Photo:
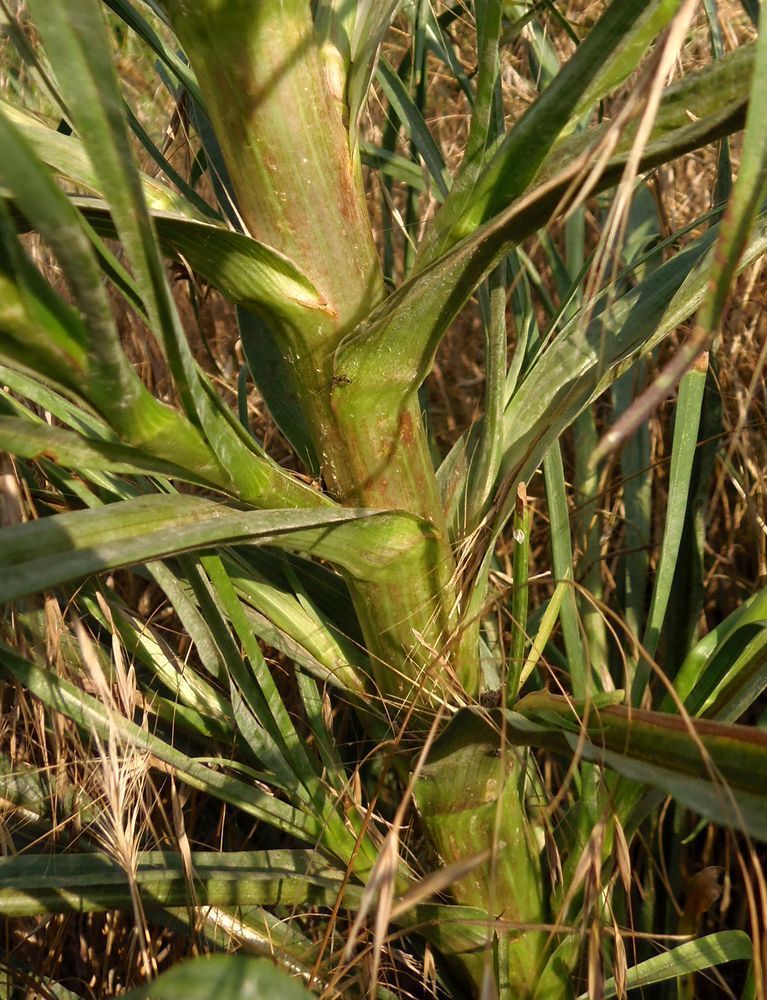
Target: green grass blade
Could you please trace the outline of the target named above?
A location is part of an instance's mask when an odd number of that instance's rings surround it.
[[[354,23],[350,37],[350,63],[346,87],[346,96],[348,108],[350,128],[354,141],[356,139],[360,118],[365,106],[373,79],[381,43],[401,4],[401,0],[356,0]]]
[[[477,37],[477,57],[476,88],[469,135],[459,174],[460,183],[465,184],[465,176],[470,169],[475,177],[489,154],[498,134],[495,122],[497,107],[497,84],[500,67],[499,44],[502,24],[503,4],[500,0],[477,0],[476,7]]]
[[[3,113],[20,131],[41,161],[63,178],[75,184],[78,190],[85,190],[99,197],[102,195],[100,180],[80,139],[74,135],[66,135],[41,123],[35,116],[5,101],[0,100],[0,107]],[[211,210],[203,204],[191,203],[188,198],[176,192],[160,181],[142,172],[139,177],[150,210],[175,212],[187,217],[211,220]]]
[[[502,465],[502,475],[516,470],[525,479],[538,464],[546,447],[571,423],[583,407],[599,395],[640,356],[647,354],[669,333],[694,312],[704,297],[713,264],[713,239],[715,231],[711,230],[695,243],[649,275],[643,282],[611,304],[584,328],[577,317],[560,332],[548,349],[538,356],[527,377],[506,410],[506,433],[511,445],[507,448]],[[761,217],[739,267],[745,267],[767,251],[767,217]]]
[[[152,212],[152,218],[160,246],[166,255],[180,261],[185,260],[192,269],[236,304],[265,312],[281,320],[307,323],[312,313],[321,318],[326,315],[325,304],[316,289],[288,258],[269,247],[245,235],[178,214]],[[117,231],[106,204],[74,200],[95,230],[108,237],[115,238]]]
[[[429,131],[421,111],[408,92],[399,76],[384,58],[379,63],[377,74],[383,90],[399,120],[408,130],[414,145],[420,155],[443,197],[447,194],[451,181],[443,157]]]
[[[238,327],[244,355],[251,374],[267,406],[272,417],[294,449],[306,469],[316,476],[320,475],[320,465],[309,428],[300,405],[300,390],[294,371],[269,323],[263,317],[239,307],[237,313]]]
[[[147,19],[127,0],[102,0],[105,4],[131,28],[148,46],[168,69],[172,72],[179,82],[195,101],[203,105],[202,96],[191,68],[178,55],[171,47],[166,44]]]
[[[94,573],[216,545],[240,542],[270,544],[328,559],[363,580],[377,581],[429,542],[434,529],[410,515],[351,510],[240,511],[199,497],[176,494],[141,497],[95,509],[62,514],[5,529],[0,540],[0,567],[14,568],[0,583],[0,600],[9,600]],[[345,530],[356,524],[362,528],[362,532]]]
[[[329,613],[306,594],[305,585],[293,567],[295,582],[287,585],[285,575],[275,571],[275,562],[271,556],[258,560],[259,550],[239,548],[236,553],[227,552],[222,557],[239,595],[249,607],[268,617],[282,634],[298,643],[320,664],[326,665],[323,680],[333,679],[349,690],[362,693],[359,676],[366,668],[366,657],[355,629],[356,622],[350,612],[350,600],[347,588],[342,585],[340,615]],[[341,581],[326,571],[317,588],[320,598],[327,597],[327,588]],[[317,568],[315,564],[303,563],[301,568]]]
[[[767,588],[762,588],[744,602],[722,622],[707,633],[689,653],[674,680],[674,687],[678,696],[685,704],[710,667],[715,657],[725,646],[738,629],[767,621]],[[660,706],[661,711],[673,711],[673,701],[668,694]]]
[[[468,486],[468,501],[464,529],[468,534],[477,526],[490,503],[502,456],[502,430],[505,405],[507,338],[506,313],[506,263],[502,262],[491,274],[488,283],[488,309],[485,317],[485,411],[482,418],[480,437],[476,452],[471,462]]]
[[[563,464],[559,443],[554,443],[545,454],[543,462],[550,527],[553,572],[557,585],[565,584],[565,590],[560,609],[560,617],[566,654],[573,692],[577,698],[583,698],[591,691],[591,686],[581,633],[575,592],[571,532]]]
[[[724,662],[718,663],[716,657],[712,662],[710,674],[694,691],[691,709],[701,716],[725,721],[736,721],[755,703],[767,686],[767,626],[762,625],[740,628],[735,635],[717,655]],[[713,686],[712,694],[705,700],[707,682]]]
[[[332,866],[314,851],[297,850],[242,852],[193,852],[191,856],[195,879],[195,891],[200,905],[260,905],[282,901],[287,905],[334,901],[342,885],[345,872]],[[2,887],[0,891],[0,912],[7,916],[48,912],[89,912],[130,906],[130,887],[124,870],[102,853],[73,854],[45,855],[25,854],[1,859]],[[136,879],[142,899],[148,905],[167,907],[184,906],[189,903],[189,886],[180,854],[168,851],[153,851],[139,853]]]
[[[651,603],[643,639],[643,645],[649,656],[654,657],[666,617],[677,560],[687,517],[689,492],[695,454],[698,442],[698,432],[706,380],[707,364],[689,372],[682,381],[677,404],[669,479],[669,494],[660,555],[656,569]],[[632,682],[632,703],[641,703],[649,677],[649,663],[643,659],[639,664]]]
[[[627,990],[636,989],[667,981],[681,976],[719,966],[728,962],[751,960],[753,953],[753,942],[744,931],[730,930],[713,933],[679,945],[626,970],[624,984]],[[610,978],[603,985],[603,997],[607,1000],[618,995],[615,979]],[[577,1000],[587,1000],[587,994],[583,993]]]
[[[97,0],[64,0],[54,8],[37,0],[31,6],[44,39],[47,53],[74,117],[74,121],[91,158],[119,234],[129,258],[154,331],[159,335],[184,409],[191,422],[203,428],[212,449],[245,495],[258,495],[268,491],[269,465],[255,463],[251,449],[237,432],[217,395],[210,391],[193,358],[171,296],[124,120],[123,104],[102,17]],[[272,487],[278,484],[288,493],[290,480],[272,468]]]
[[[124,646],[127,653],[137,662],[145,666],[164,686],[173,698],[203,716],[211,717],[231,730],[233,722],[232,706],[216,689],[187,662],[183,663],[156,629],[116,603],[112,594],[104,593],[110,615],[109,620],[95,599],[81,590],[79,599],[92,617],[107,632],[112,628]]]
[[[767,190],[767,121],[757,108],[760,97],[767,87],[767,33],[761,32],[757,41],[749,102],[739,172],[718,231],[713,263],[708,285],[700,306],[693,335],[657,377],[653,384],[622,418],[622,422],[606,434],[594,455],[599,458],[630,432],[633,427],[647,417],[701,354],[718,328],[734,278],[739,270]]]
[[[541,692],[525,697],[515,708],[539,726],[539,730],[520,736],[536,745],[543,744],[566,754],[581,753],[586,760],[605,766],[641,785],[650,785],[679,800],[682,804],[717,823],[743,830],[758,840],[767,840],[767,733],[753,727],[690,719],[615,705],[598,709],[593,708],[585,715],[588,738],[583,742],[580,715],[584,715],[583,705],[575,713],[571,700]],[[514,739],[515,719],[508,720],[509,739]]]
[[[35,424],[28,420],[12,417],[0,417],[0,449],[12,454],[29,459],[48,458],[59,464],[79,471],[92,470],[105,470],[130,475],[159,475],[201,485],[211,485],[202,477],[169,462],[153,458],[151,454],[122,445],[88,439],[77,434],[42,422]]]
[[[622,574],[624,595],[622,602],[626,624],[637,640],[643,632],[647,605],[647,583],[649,571],[649,550],[651,534],[651,512],[652,484],[649,427],[644,423],[626,443],[621,454],[621,471],[625,517],[624,538],[625,555],[622,561]],[[646,375],[646,362],[641,361],[613,384],[614,409],[616,414],[623,413],[638,394],[635,387],[642,386]]]

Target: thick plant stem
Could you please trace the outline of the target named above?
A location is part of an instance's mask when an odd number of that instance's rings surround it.
[[[372,659],[376,683],[382,696],[399,702],[455,700],[456,689],[474,693],[478,683],[476,658],[457,637],[456,572],[416,398],[394,399],[388,411],[372,404],[362,412],[350,415],[342,402],[348,378],[334,366],[338,344],[384,297],[384,285],[367,211],[359,161],[352,155],[333,65],[326,62],[314,28],[309,0],[198,0],[165,0],[164,6],[192,64],[231,177],[239,211],[251,235],[290,257],[314,284],[327,306],[323,318],[316,313],[274,331],[291,370],[327,488],[344,504],[382,509],[403,509],[419,515],[435,527],[434,543],[418,555],[418,565],[403,566],[401,576],[373,590],[354,580],[349,583]]]
[[[499,979],[506,984],[510,995],[521,1000],[533,997],[547,958],[547,933],[529,926],[545,922],[540,857],[524,804],[522,789],[525,763],[517,752],[501,746],[491,726],[468,710],[459,715],[437,741],[415,787],[415,799],[426,830],[445,866],[467,861],[487,847],[491,856],[479,859],[475,867],[452,884],[451,890],[459,903],[481,907],[488,912],[490,920],[502,922],[494,931],[503,942],[504,968],[498,970]],[[465,959],[465,966],[480,991],[486,963],[493,960],[490,952]]]

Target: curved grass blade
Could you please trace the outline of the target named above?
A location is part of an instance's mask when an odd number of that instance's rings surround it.
[[[592,319],[586,328],[577,316],[566,326],[546,351],[540,354],[506,411],[506,438],[509,443],[502,466],[502,475],[514,473],[525,480],[536,467],[549,444],[569,426],[580,411],[641,356],[646,354],[693,312],[704,298],[714,258],[713,242],[716,230],[710,231]],[[767,215],[759,218],[751,241],[739,264],[743,269],[767,251]]]
[[[161,458],[169,443],[176,463],[197,469],[220,483],[229,481],[194,427],[173,410],[155,400],[139,380],[122,351],[100,275],[78,213],[55,184],[14,127],[0,113],[0,142],[4,147],[0,176],[13,192],[22,210],[47,237],[60,261],[88,328],[72,309],[63,305],[31,267],[8,226],[4,211],[0,212],[0,274],[3,278],[3,305],[7,311],[5,347],[19,357],[20,348],[31,349],[28,364],[39,363],[44,372],[85,397],[115,428],[128,444],[148,449]]]
[[[148,19],[141,15],[128,0],[102,0],[109,8],[145,42],[166,67],[172,72],[179,82],[195,101],[202,105],[203,100],[193,72],[186,62],[182,60],[172,48],[168,46],[152,26]]]
[[[234,303],[291,322],[310,322],[311,313],[327,315],[324,301],[311,283],[287,257],[244,234],[185,216],[166,212],[151,212],[151,216],[160,246],[165,254],[187,264]],[[106,203],[97,204],[75,199],[74,203],[97,232],[112,238],[118,234]]]
[[[388,567],[394,567],[430,543],[435,529],[413,515],[349,509],[316,511],[305,510],[241,511],[198,497],[175,494],[142,497],[90,510],[61,514],[5,529],[0,538],[0,566],[12,570],[0,582],[0,600],[9,600],[95,573],[208,547],[243,542],[274,545],[331,561],[361,580],[375,581],[385,579]]]
[[[745,931],[729,930],[710,934],[693,941],[686,942],[630,968],[625,972],[624,989],[631,990],[670,980],[680,976],[704,970],[730,962],[751,960],[753,953],[753,943]],[[607,1000],[618,995],[615,980],[611,978],[604,983],[602,996]],[[582,993],[577,1000],[587,1000],[588,994]]]
[[[709,670],[716,656],[738,629],[752,625],[767,622],[767,588],[763,588],[750,597],[722,622],[709,631],[691,650],[674,679],[674,687],[678,696],[685,705],[701,680]],[[660,706],[661,711],[673,711],[673,701],[668,694]]]
[[[41,422],[36,424],[27,419],[0,416],[0,449],[21,457],[33,460],[43,458],[51,459],[58,464],[80,471],[89,470],[103,470],[135,476],[157,475],[202,485],[211,485],[205,478],[173,464],[136,449],[123,445],[86,438],[78,434]]]
[[[377,71],[377,75],[383,90],[397,116],[409,132],[415,148],[422,158],[442,197],[447,195],[451,182],[443,157],[429,131],[422,114],[398,75],[386,60],[382,58]]]
[[[641,785],[650,785],[677,799],[686,806],[717,823],[739,829],[762,841],[767,840],[767,734],[752,727],[688,718],[614,705],[584,712],[584,706],[575,706],[571,700],[541,692],[526,697],[516,705],[517,712],[525,713],[527,724],[535,723],[535,730],[517,726],[517,720],[506,714],[507,738],[546,746],[567,754],[580,753],[587,760],[607,767]],[[583,741],[581,721],[576,710],[583,716],[588,738]]]
[[[709,284],[700,305],[693,334],[645,392],[604,437],[595,452],[595,461],[603,456],[629,433],[633,427],[646,418],[701,354],[718,328],[734,278],[742,266],[741,258],[745,252],[767,190],[767,122],[759,109],[759,101],[767,86],[767,35],[763,31],[757,38],[749,104],[746,120],[740,169],[719,228]]]
[[[13,123],[25,138],[40,160],[65,179],[72,182],[78,188],[99,197],[102,193],[99,178],[83,145],[77,136],[64,134],[53,128],[44,125],[34,115],[0,99],[0,108],[5,116]],[[160,181],[142,172],[139,177],[150,210],[175,212],[193,219],[212,221],[210,210],[203,214],[198,207]]]
[[[286,905],[334,903],[343,885],[345,872],[332,866],[315,851],[297,850],[222,853],[216,852],[193,852],[191,856],[195,879],[195,892],[199,905],[240,906],[282,903]],[[0,911],[8,917],[49,912],[94,912],[130,906],[130,889],[125,871],[104,854],[25,854],[0,859]],[[142,899],[148,905],[163,907],[186,906],[189,901],[189,885],[180,853],[167,851],[152,851],[139,854],[136,879]]]
[[[320,475],[320,464],[309,428],[300,405],[300,390],[294,371],[269,323],[263,317],[238,307],[237,320],[243,352],[250,372],[274,420],[291,445],[306,469],[316,476]]]
[[[348,107],[350,130],[356,140],[361,115],[365,106],[375,72],[381,43],[403,0],[357,0],[355,5],[354,22],[350,37],[350,50],[349,69],[346,85],[346,98]]]

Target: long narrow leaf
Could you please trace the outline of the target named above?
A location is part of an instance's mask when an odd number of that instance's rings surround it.
[[[385,577],[387,566],[400,562],[429,542],[434,530],[413,515],[344,509],[324,511],[241,511],[197,497],[178,494],[143,497],[95,509],[58,515],[6,529],[0,539],[0,567],[14,570],[0,581],[0,600],[8,600],[94,573],[220,544],[243,542],[270,544],[328,559],[362,579],[374,580]]]

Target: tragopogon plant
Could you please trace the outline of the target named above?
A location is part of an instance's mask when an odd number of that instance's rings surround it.
[[[13,457],[12,522],[0,531],[0,596],[8,603],[0,662],[8,683],[46,707],[45,746],[67,724],[115,774],[159,768],[157,799],[171,799],[178,850],[147,850],[128,782],[107,796],[60,779],[56,799],[83,824],[82,850],[41,854],[16,833],[16,854],[0,862],[0,911],[8,916],[124,908],[134,914],[145,973],[158,967],[147,919],[219,944],[221,926],[246,950],[268,956],[322,996],[407,996],[431,975],[431,996],[529,998],[600,996],[664,979],[690,997],[694,972],[732,961],[752,961],[745,996],[759,993],[765,962],[753,898],[754,937],[732,928],[697,938],[699,908],[675,924],[647,904],[645,930],[684,936],[661,956],[625,946],[638,896],[629,868],[663,800],[757,840],[767,837],[767,737],[746,716],[767,683],[764,591],[700,639],[701,511],[713,380],[706,359],[736,275],[767,250],[765,196],[767,47],[764,37],[724,53],[713,1],[611,0],[570,24],[556,2],[345,0],[28,0],[28,14],[0,7],[42,114],[24,108],[24,89],[9,85],[0,109],[0,349],[0,446]],[[430,435],[422,390],[449,327],[475,294],[485,336],[481,415],[443,455]],[[243,348],[237,413],[192,351],[192,318],[168,283],[168,261],[237,307],[227,349]],[[662,233],[644,179],[654,168],[718,141],[721,151],[711,210],[678,233]],[[113,49],[128,27],[133,51],[150,54],[191,156],[185,176],[120,84]],[[680,382],[660,554],[651,561],[649,412]],[[266,989],[292,997],[300,988],[257,964],[213,963],[168,980],[168,995]],[[425,118],[430,78],[448,75],[463,92],[469,126],[459,165],[450,170]],[[602,478],[619,463],[625,544],[614,594],[603,593],[599,502]],[[38,772],[11,741],[4,753],[2,794],[45,830],[56,820]],[[543,469],[554,585],[540,605],[530,599],[530,485]],[[127,313],[161,352],[168,394],[159,399],[142,380],[116,320]],[[247,381],[255,384],[304,472],[278,464],[248,425]],[[189,643],[185,659],[129,595],[148,586],[166,602]],[[505,53],[525,54],[527,106],[509,116]],[[642,397],[656,348],[690,318],[692,333]],[[216,803],[258,833],[215,851]],[[710,25],[713,58],[680,75],[679,54]],[[196,790],[201,849],[190,850],[177,786]],[[561,442],[573,431],[575,518],[570,524]],[[736,182],[731,186],[727,136],[745,128]],[[277,684],[264,648],[292,666],[291,683]],[[612,402],[612,432],[595,419],[595,400]],[[604,229],[597,241],[584,233],[587,209]],[[124,817],[104,840],[103,809]],[[542,770],[544,762],[563,777],[556,795]],[[57,266],[40,267],[35,232]],[[530,255],[548,261],[548,287]],[[389,116],[374,129],[379,101]]]

